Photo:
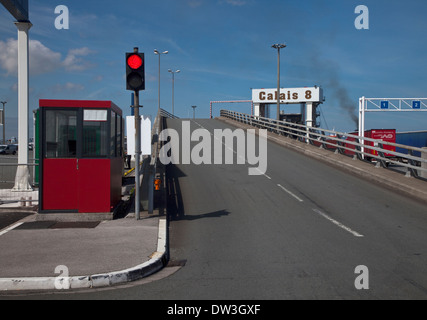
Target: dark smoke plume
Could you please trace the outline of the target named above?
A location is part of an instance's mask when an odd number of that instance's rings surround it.
[[[339,66],[334,62],[326,60],[319,60],[319,55],[314,55],[312,58],[312,64],[314,73],[318,76],[319,84],[321,84],[327,95],[328,92],[332,93],[332,97],[329,97],[329,102],[332,99],[336,99],[339,107],[347,112],[350,118],[358,129],[357,101],[353,101],[350,97],[347,90],[340,80],[339,74]]]
[[[332,78],[331,78],[329,82],[329,87],[333,90],[333,94],[336,99],[338,99],[338,103],[340,108],[346,111],[356,126],[357,129],[358,127],[357,107],[357,103],[353,101],[352,100],[349,95],[346,89],[340,83],[338,79]]]

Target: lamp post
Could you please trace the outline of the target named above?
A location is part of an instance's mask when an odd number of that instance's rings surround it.
[[[180,70],[172,71],[174,70],[169,69],[168,72],[172,74],[172,115],[174,115],[174,85],[175,73],[180,73]]]
[[[278,81],[277,88],[277,120],[280,121],[280,49],[282,49],[286,47],[286,45],[284,44],[275,44],[271,47],[278,50],[278,78],[277,83]]]
[[[154,53],[159,56],[159,69],[158,82],[159,80],[158,87],[158,111],[160,111],[160,80],[161,68],[160,70],[161,60],[161,56],[162,54],[166,54],[170,53],[168,51],[160,52],[156,49],[155,48]]]
[[[3,104],[3,120],[2,118],[3,124],[3,144],[6,144],[5,129],[5,105],[8,103],[4,101],[1,101],[0,103]]]
[[[195,120],[195,111],[197,107],[198,106],[192,106],[193,110],[193,120]]]

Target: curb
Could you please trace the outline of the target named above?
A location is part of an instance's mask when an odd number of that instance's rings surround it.
[[[167,259],[167,223],[166,219],[159,219],[159,226],[157,251],[152,255],[150,260],[140,265],[125,270],[103,274],[99,274],[88,276],[62,277],[61,276],[55,277],[9,278],[0,278],[0,292],[13,291],[47,290],[52,291],[75,289],[86,289],[99,288],[128,283],[147,277],[161,270],[166,265]]]

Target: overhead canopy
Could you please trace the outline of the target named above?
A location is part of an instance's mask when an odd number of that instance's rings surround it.
[[[20,22],[24,22],[29,21],[28,4],[28,0],[0,0],[0,4],[1,2],[7,10],[13,15],[16,20]]]

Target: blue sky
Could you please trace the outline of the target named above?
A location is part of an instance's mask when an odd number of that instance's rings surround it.
[[[172,78],[167,69],[182,70],[175,77],[175,113],[183,118],[192,114],[191,106],[198,105],[197,116],[209,117],[209,102],[215,100],[250,100],[252,88],[272,88],[276,86],[277,72],[277,53],[271,48],[271,44],[284,42],[289,46],[282,51],[281,83],[283,87],[323,86],[327,100],[322,106],[322,126],[341,131],[353,131],[356,127],[348,112],[341,106],[346,105],[356,113],[358,101],[361,96],[371,97],[410,98],[427,97],[427,18],[427,2],[423,0],[366,0],[362,1],[340,0],[136,0],[111,1],[30,0],[30,19],[34,26],[30,31],[31,46],[30,111],[37,108],[39,99],[79,99],[112,100],[124,110],[125,115],[130,115],[130,92],[125,90],[125,53],[137,45],[146,57],[146,90],[141,95],[144,115],[155,116],[158,103],[158,56],[154,55],[154,49],[170,53],[161,57],[161,106],[171,112],[172,98]],[[16,30],[13,17],[0,4],[0,100],[7,100],[7,137],[17,136],[17,107]],[[368,114],[366,121],[366,128],[395,128],[400,131],[427,130],[427,113]],[[57,5],[66,5],[70,11],[70,30],[57,30],[54,25],[56,16],[54,10]],[[370,30],[357,30],[353,24],[357,16],[353,11],[361,3],[369,8]],[[216,116],[220,107],[250,113],[250,104],[214,106]],[[282,106],[287,111],[293,111],[292,107]]]

